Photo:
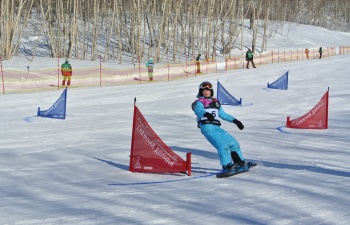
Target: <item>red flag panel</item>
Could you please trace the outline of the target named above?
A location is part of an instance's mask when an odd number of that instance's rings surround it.
[[[286,127],[290,128],[311,129],[327,129],[328,127],[328,100],[329,90],[328,90],[314,108],[304,115],[298,118],[292,120],[291,121],[289,115],[287,118]]]
[[[129,170],[133,172],[167,172],[172,173],[181,172],[185,172],[190,169],[185,160],[184,160],[170,149],[160,138],[153,130],[148,123],[139,110],[135,104],[134,112],[132,138],[130,160]]]

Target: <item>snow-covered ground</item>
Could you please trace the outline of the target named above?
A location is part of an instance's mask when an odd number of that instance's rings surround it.
[[[173,81],[159,81],[154,83],[68,89],[67,115],[65,120],[36,117],[37,108],[48,109],[62,93],[62,89],[38,92],[16,93],[0,95],[0,200],[0,224],[92,224],[309,224],[345,224],[350,224],[350,168],[349,164],[350,108],[350,55],[340,55],[329,58],[267,65],[255,69],[230,71],[226,73],[211,74]],[[225,110],[243,122],[245,129],[241,131],[233,124],[223,122],[222,127],[234,135],[240,143],[245,158],[258,164],[250,172],[226,179],[217,179],[214,174],[221,169],[216,151],[205,139],[196,126],[195,117],[190,105],[196,98],[199,84],[206,79],[216,85],[217,79],[234,96],[243,100],[243,107],[224,106]],[[129,172],[129,163],[134,97],[138,98],[136,104],[152,128],[168,146],[185,159],[187,151],[192,153],[192,177],[181,174],[146,174]],[[298,31],[302,30],[310,39],[297,40],[292,28],[284,39],[270,40],[271,45],[300,49],[300,41],[317,46],[329,46],[332,37],[338,46],[350,41],[349,34],[315,28],[309,33],[310,26],[299,26]],[[313,108],[330,87],[329,108],[329,128],[325,130],[288,129],[284,127],[287,115],[293,119],[303,115]],[[289,69],[289,90],[267,90],[265,86],[284,74]],[[29,60],[16,56],[16,65],[24,64]],[[45,58],[39,60],[44,68],[46,62],[53,59]]]

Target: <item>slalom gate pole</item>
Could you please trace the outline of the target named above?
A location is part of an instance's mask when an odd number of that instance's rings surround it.
[[[134,106],[133,119],[132,130],[131,145],[130,158],[129,167],[129,171],[133,172],[131,163],[132,161],[133,150],[134,144],[134,127],[136,119],[136,109],[135,111],[136,105],[136,97],[134,97]]]
[[[59,76],[60,78],[59,73],[60,69],[59,62],[59,57],[57,58],[58,64],[58,65],[57,69],[58,67],[57,72],[58,82],[57,85],[59,91],[60,83]]]
[[[329,101],[329,88],[328,86],[327,96],[326,111],[326,124],[325,128],[328,129],[328,119],[329,113],[328,115]]]
[[[2,66],[2,57],[0,57],[0,66],[2,77],[2,84],[3,94],[5,94],[4,82],[4,78]]]
[[[100,61],[100,66],[99,71],[100,69],[99,73],[100,71],[100,88],[102,85],[102,57],[100,53],[99,57]]]
[[[191,176],[191,153],[189,152],[187,152],[186,157],[186,162],[187,166],[186,164],[187,170],[188,177],[189,176]]]

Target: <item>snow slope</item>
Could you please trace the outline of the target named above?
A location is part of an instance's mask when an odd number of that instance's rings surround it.
[[[82,224],[300,224],[350,224],[350,197],[349,134],[350,96],[349,67],[350,55],[340,55],[323,59],[274,64],[247,70],[238,70],[167,82],[158,82],[136,85],[125,85],[68,89],[66,120],[60,120],[36,117],[37,107],[49,108],[61,94],[61,90],[0,95],[0,138],[0,224]],[[244,107],[224,106],[225,111],[230,113],[243,122],[245,129],[241,131],[233,124],[223,122],[223,128],[233,134],[240,143],[245,159],[257,162],[258,166],[247,173],[226,179],[217,179],[214,174],[221,169],[216,151],[205,139],[196,127],[195,116],[190,107],[198,91],[198,84],[206,79],[216,85],[217,79],[234,97],[242,97]],[[134,98],[137,97],[137,105],[153,129],[176,153],[185,158],[187,152],[192,152],[192,177],[181,174],[152,174],[132,173],[128,171]],[[302,130],[285,128],[286,117],[295,118],[306,114],[320,99],[330,87],[329,130]],[[316,45],[329,45],[329,31],[317,27],[317,32],[309,32],[309,26],[304,26],[308,38],[302,42],[317,40]],[[289,90],[267,90],[265,86],[284,74],[289,69]],[[300,48],[292,29],[283,42],[291,48]],[[332,31],[332,36],[342,44],[349,40],[347,34]],[[16,57],[16,65],[25,65],[27,58]],[[38,62],[45,66],[46,59]],[[275,45],[283,45],[276,40]]]

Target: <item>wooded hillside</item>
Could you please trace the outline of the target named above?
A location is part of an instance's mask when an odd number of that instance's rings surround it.
[[[132,57],[132,62],[145,58],[152,57],[160,63],[167,55],[175,63],[183,56],[192,57],[200,52],[205,57],[214,58],[218,49],[224,54],[229,54],[232,49],[244,49],[243,21],[249,19],[249,28],[252,34],[252,42],[251,47],[253,51],[258,47],[262,52],[266,49],[267,39],[279,28],[270,25],[270,21],[277,21],[282,24],[286,21],[312,25],[340,31],[350,31],[350,2],[345,0],[201,0],[56,0],[0,0],[0,55],[4,59],[9,59],[16,54],[21,45],[22,35],[29,30],[33,31],[32,49],[28,49],[28,54],[35,56],[36,49],[39,44],[43,46],[42,39],[47,50],[47,55],[53,57],[62,57],[86,60],[96,60],[100,54],[104,59],[115,60],[121,63],[124,56]],[[256,38],[262,38],[262,46],[256,46]]]

